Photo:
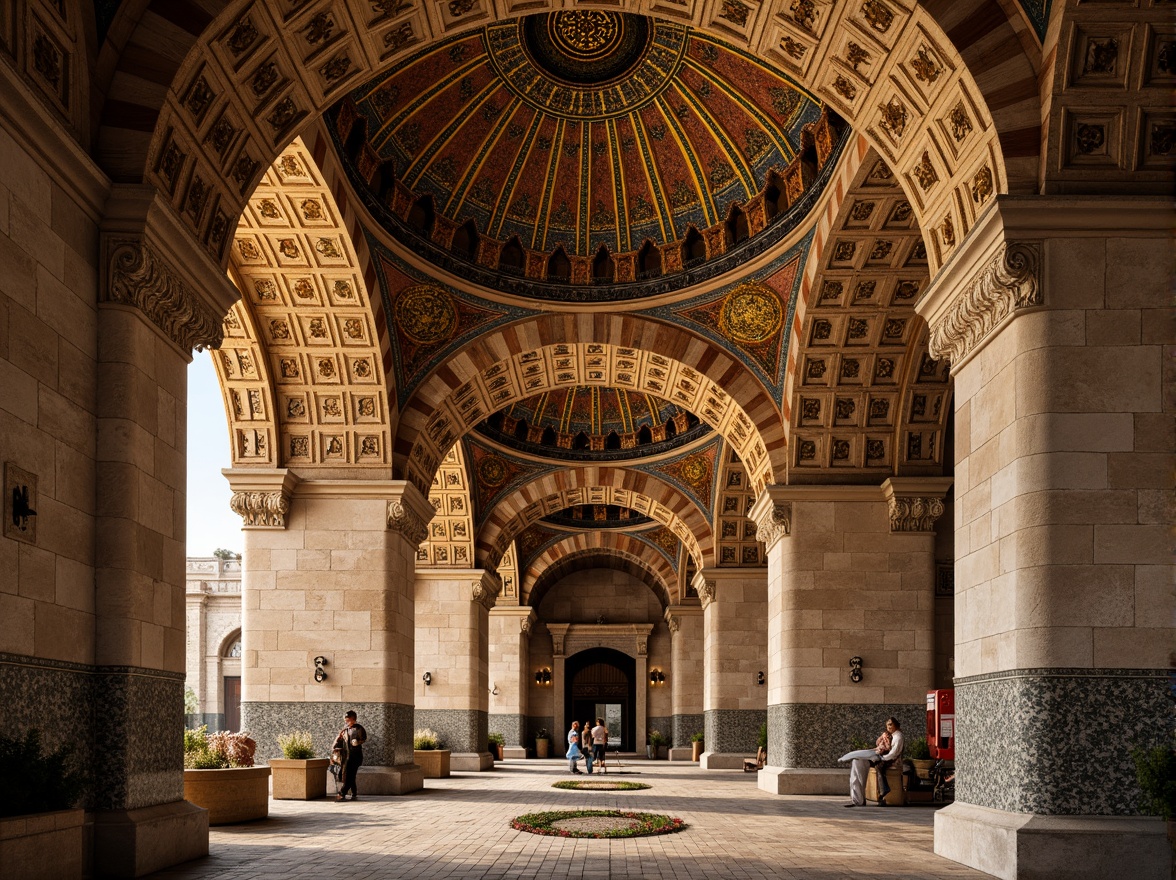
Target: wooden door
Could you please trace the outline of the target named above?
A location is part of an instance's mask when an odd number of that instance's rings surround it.
[[[224,676],[224,699],[223,704],[226,730],[236,732],[241,729],[240,705],[241,701],[241,676]]]

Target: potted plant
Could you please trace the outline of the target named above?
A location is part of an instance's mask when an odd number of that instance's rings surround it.
[[[692,761],[698,762],[704,749],[704,732],[697,732],[691,735],[692,751]]]
[[[764,749],[766,754],[768,739],[767,723],[765,722],[761,724],[757,733],[757,749]]]
[[[550,735],[547,729],[542,728],[537,732],[535,741],[536,747],[536,757],[540,759],[548,758],[550,750]]]
[[[245,732],[220,732],[209,735],[206,726],[184,732],[184,799],[209,811],[209,825],[233,824],[268,817],[270,766],[254,766],[255,741]]]
[[[1176,749],[1171,744],[1135,749],[1132,753],[1136,770],[1137,782],[1141,791],[1141,813],[1162,817],[1166,821],[1167,833],[1170,844],[1176,848],[1176,771]]]
[[[917,776],[921,779],[929,779],[931,771],[935,763],[931,756],[930,750],[926,738],[918,738],[911,741],[905,752],[905,756],[915,767]]]
[[[448,778],[450,774],[450,751],[441,748],[441,738],[433,731],[427,728],[419,730],[414,733],[414,762],[422,768],[424,778]]]
[[[75,808],[87,784],[78,765],[73,747],[67,744],[43,754],[39,730],[30,730],[22,740],[0,735],[0,788],[5,794],[0,800],[0,865],[4,866],[5,876],[50,880],[57,878],[82,878],[84,868],[83,809]]]
[[[649,734],[648,741],[649,745],[647,754],[650,759],[659,759],[664,757],[664,750],[668,743],[667,739],[659,730],[652,730]]]
[[[311,735],[309,731],[296,731],[276,737],[283,755],[282,759],[271,759],[269,763],[272,773],[272,798],[277,799],[311,800],[325,797],[327,784],[326,770],[330,762],[328,758],[316,758]]]
[[[505,744],[505,737],[499,733],[490,733],[488,739],[488,744],[489,750],[497,761],[503,760],[503,751]]]

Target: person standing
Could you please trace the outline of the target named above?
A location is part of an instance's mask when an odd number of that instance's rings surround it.
[[[339,732],[335,745],[335,749],[342,749],[343,757],[343,786],[336,798],[336,802],[346,801],[349,789],[352,801],[359,799],[356,784],[358,771],[363,763],[363,745],[366,741],[366,731],[363,726],[357,723],[357,713],[350,709],[345,716],[345,727]]]
[[[588,774],[593,774],[594,755],[591,736],[590,732],[591,724],[590,720],[585,722],[582,728],[582,734],[581,751],[584,756],[586,765],[586,770]]]
[[[580,721],[573,721],[570,729],[567,735],[568,749],[566,756],[568,760],[570,772],[574,774],[582,774],[577,765],[577,761],[582,755],[579,745],[580,741],[579,729],[580,725]]]
[[[591,731],[591,736],[592,750],[595,763],[602,765],[605,760],[605,756],[608,739],[608,731],[601,718],[596,718],[596,724]]]

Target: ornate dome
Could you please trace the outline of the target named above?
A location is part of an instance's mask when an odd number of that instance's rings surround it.
[[[493,415],[476,428],[483,435],[517,449],[546,457],[597,460],[631,458],[660,453],[687,443],[710,432],[710,427],[700,423],[697,417],[676,405],[649,394],[610,387],[579,386],[546,392],[517,402]]]
[[[757,238],[777,239],[807,214],[818,169],[838,146],[842,132],[823,109],[781,73],[752,56],[684,26],[637,15],[588,10],[568,10],[488,25],[418,52],[378,80],[356,90],[331,112],[333,134],[355,189],[393,235],[432,260],[469,278],[474,267],[473,280],[510,291],[512,276],[525,276],[529,295],[567,300],[569,287],[584,286],[574,299],[617,299],[616,285],[663,280],[676,274],[693,274],[688,284],[714,273],[705,268]]]

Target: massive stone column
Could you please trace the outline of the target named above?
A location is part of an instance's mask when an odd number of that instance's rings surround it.
[[[701,569],[693,582],[702,603],[704,648],[703,697],[705,748],[700,764],[703,769],[739,769],[745,757],[756,754],[759,727],[766,722],[767,692],[767,570],[762,568]]]
[[[666,608],[665,616],[671,636],[671,652],[670,675],[672,706],[672,741],[675,747],[670,749],[670,760],[689,760],[692,752],[691,736],[698,732],[704,732],[705,724],[703,712],[704,656],[703,610],[700,605],[673,605]]]
[[[1002,877],[1169,877],[1171,856],[1162,821],[1139,817],[1140,799],[1131,750],[1172,745],[1172,710],[1166,679],[1174,640],[1171,553],[1173,420],[1171,391],[1163,375],[1171,333],[1171,203],[1163,199],[1069,198],[1000,198],[979,221],[917,306],[930,325],[932,354],[950,358],[955,382],[957,801],[936,815],[935,852]]]
[[[897,717],[910,738],[923,735],[926,693],[934,683],[934,523],[943,511],[942,498],[952,480],[945,478],[893,478],[880,486],[769,486],[750,512],[768,552],[769,580],[768,597],[768,763],[759,775],[759,788],[779,794],[847,793],[848,772],[836,759],[850,749],[851,738],[874,739],[889,715]],[[861,658],[861,681],[854,681],[850,661]]]
[[[369,736],[358,789],[371,794],[403,794],[423,787],[422,771],[413,762],[414,606],[415,555],[433,511],[427,499],[408,482],[381,480],[300,480],[288,469],[238,469],[224,472],[233,490],[231,506],[243,518],[244,540],[242,591],[242,722],[258,741],[258,755],[262,760],[280,755],[275,737],[291,730],[311,730],[318,753],[327,754],[349,708],[356,711]],[[315,658],[323,659],[319,676]]]
[[[529,648],[530,636],[535,620],[534,610],[527,606],[494,606],[489,613],[489,732],[502,734],[505,740],[504,758],[526,758],[528,695],[534,680],[530,665]]]
[[[237,296],[223,272],[193,243],[176,216],[147,188],[119,187],[107,204],[101,242],[104,274],[98,314],[95,564],[95,668],[92,682],[95,717],[93,754],[94,862],[97,873],[134,877],[207,852],[207,814],[183,801],[182,752],[178,739],[160,732],[182,727],[185,666],[186,427],[187,369],[193,347],[219,344],[222,336],[221,318]]]
[[[501,581],[493,573],[480,569],[436,569],[421,569],[416,572],[415,727],[431,729],[439,734],[443,747],[451,751],[451,767],[456,770],[481,771],[493,768],[493,758],[488,750],[488,707],[489,612],[501,587]]]

